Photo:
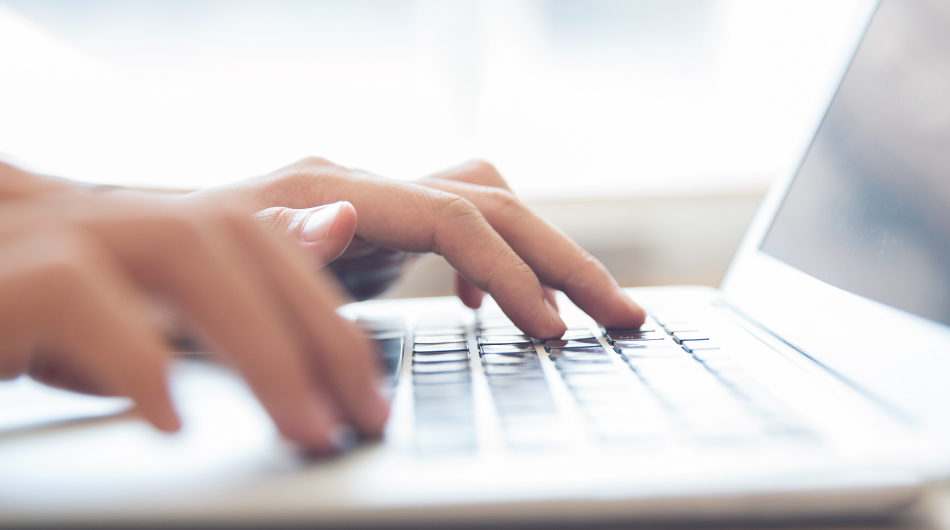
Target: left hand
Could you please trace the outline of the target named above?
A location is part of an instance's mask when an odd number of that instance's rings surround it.
[[[458,294],[467,306],[479,307],[484,290],[489,292],[513,321],[529,334],[542,338],[559,337],[565,328],[550,300],[553,289],[562,290],[581,308],[606,327],[637,328],[643,321],[645,312],[626,295],[597,260],[515,198],[497,171],[485,162],[471,162],[411,183],[390,180],[336,165],[321,159],[306,159],[267,176],[221,188],[208,189],[193,195],[190,200],[226,200],[234,196],[255,201],[262,212],[257,215],[293,237],[320,266],[340,256],[331,266],[356,296],[365,298],[388,286],[397,276],[407,252],[435,252],[443,255],[459,271]],[[307,240],[307,218],[314,210],[313,206],[337,201],[349,201],[334,208],[333,215],[325,215],[321,229],[310,232],[322,234],[320,245]]]

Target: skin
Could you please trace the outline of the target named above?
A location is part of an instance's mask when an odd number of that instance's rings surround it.
[[[27,374],[41,382],[81,392],[131,397],[144,418],[165,432],[181,427],[167,391],[168,352],[165,323],[156,318],[155,298],[243,375],[284,436],[315,452],[340,450],[342,433],[352,428],[363,437],[379,437],[388,415],[388,403],[377,391],[378,373],[371,347],[355,326],[334,312],[347,298],[329,273],[319,270],[327,265],[360,299],[378,294],[392,283],[414,253],[435,252],[444,256],[459,271],[458,294],[468,307],[478,307],[487,291],[518,326],[537,338],[559,337],[566,329],[553,304],[553,289],[560,290],[607,327],[639,327],[645,313],[622,292],[601,264],[516,199],[494,167],[482,162],[468,163],[412,183],[391,180],[316,159],[305,159],[268,176],[171,198],[130,191],[95,191],[0,164],[0,379]]]
[[[638,328],[645,318],[644,311],[621,290],[604,266],[554,226],[542,219],[516,198],[496,169],[484,161],[469,162],[413,182],[396,181],[337,165],[319,158],[307,158],[261,178],[196,193],[187,199],[210,203],[246,200],[259,210],[258,218],[280,233],[297,234],[295,209],[346,200],[354,207],[354,236],[337,260],[344,268],[369,267],[367,262],[379,261],[388,267],[398,254],[433,252],[444,256],[459,274],[456,291],[467,306],[477,309],[485,292],[490,293],[513,322],[530,335],[541,338],[559,337],[567,329],[555,310],[552,290],[560,290],[602,325],[615,328]],[[394,274],[400,269],[389,266]]]

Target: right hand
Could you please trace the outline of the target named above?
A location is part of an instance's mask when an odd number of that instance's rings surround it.
[[[169,398],[166,379],[167,351],[159,326],[151,319],[147,297],[157,295],[179,310],[213,347],[241,372],[283,435],[317,452],[337,450],[352,425],[362,436],[379,437],[388,414],[388,404],[378,393],[377,367],[369,344],[355,327],[334,312],[343,298],[329,278],[311,269],[297,251],[252,220],[252,209],[233,204],[226,207],[193,204],[131,192],[61,191],[0,202],[0,378],[12,378],[25,373],[42,382],[83,392],[131,397],[147,420],[163,431],[177,431],[180,422]]]

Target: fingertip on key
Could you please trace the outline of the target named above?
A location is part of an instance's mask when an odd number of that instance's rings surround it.
[[[637,329],[645,322],[646,316],[645,310],[638,304],[622,289],[618,289],[619,296],[626,308],[625,314],[620,316],[616,322],[603,323],[609,327],[615,327],[631,329]]]
[[[550,318],[550,323],[548,327],[552,330],[547,335],[551,336],[542,338],[556,338],[562,336],[567,329],[566,324],[560,316],[558,309],[546,298],[543,298],[543,302]]]

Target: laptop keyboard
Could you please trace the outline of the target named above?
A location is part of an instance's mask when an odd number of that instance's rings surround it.
[[[379,346],[381,360],[393,379],[400,371],[404,340],[412,338],[406,361],[411,363],[416,447],[422,451],[472,450],[478,447],[473,378],[483,376],[490,392],[502,437],[510,448],[556,447],[579,435],[566,429],[562,411],[552,392],[552,385],[560,385],[572,399],[574,415],[579,415],[588,432],[579,434],[603,444],[661,445],[674,439],[724,446],[755,444],[767,439],[798,443],[814,441],[815,435],[735,362],[713,334],[678,317],[655,311],[639,330],[570,328],[561,339],[541,341],[527,336],[501,314],[477,315],[473,331],[453,317],[433,316],[420,318],[410,338],[400,320],[361,320]],[[552,361],[545,370],[541,355]]]

